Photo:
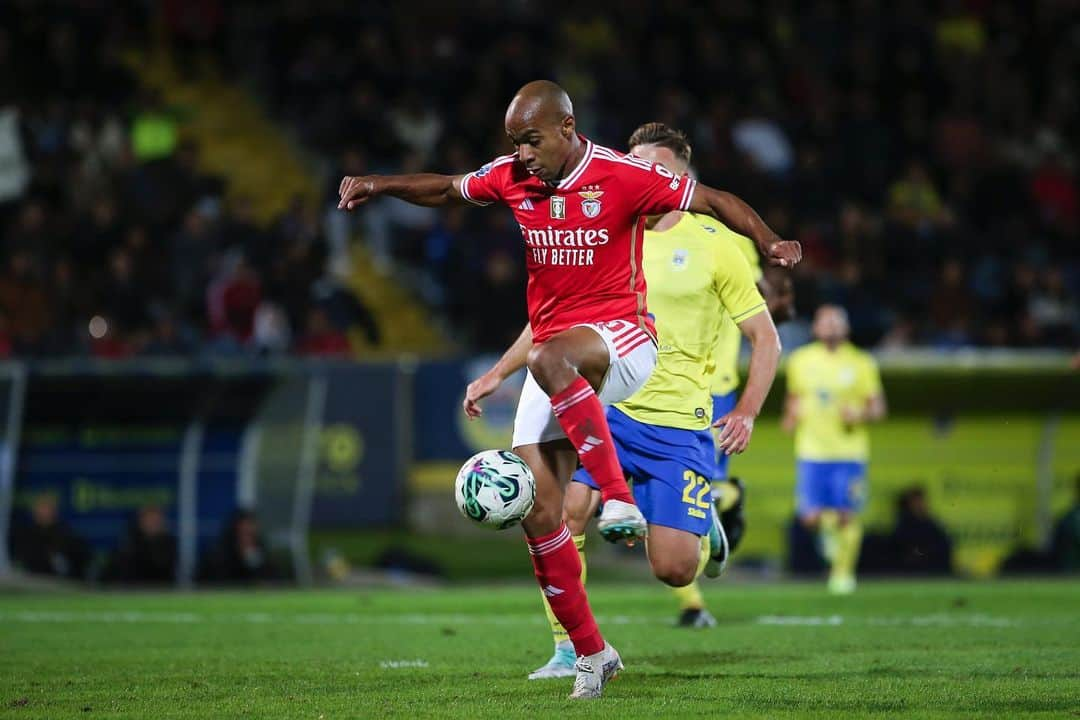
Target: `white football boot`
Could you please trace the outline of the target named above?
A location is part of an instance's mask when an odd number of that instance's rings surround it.
[[[576,677],[570,699],[592,699],[601,697],[605,684],[617,674],[624,666],[618,653],[609,643],[605,643],[604,648],[599,652],[592,655],[578,657],[575,665]]]
[[[604,502],[597,524],[598,530],[607,541],[614,542],[643,538],[647,536],[647,523],[640,510],[636,504],[613,499]]]

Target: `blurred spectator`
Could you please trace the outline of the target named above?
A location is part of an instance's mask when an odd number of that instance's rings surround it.
[[[932,324],[934,344],[939,347],[948,348],[968,345],[973,341],[970,331],[973,315],[972,294],[965,282],[965,272],[963,264],[959,260],[950,259],[943,264],[939,281],[930,298],[929,307],[929,318]]]
[[[350,353],[350,344],[345,334],[334,328],[325,309],[318,306],[314,306],[309,309],[304,332],[297,344],[297,350],[301,355],[326,357],[331,356],[344,357]]]
[[[153,312],[154,320],[148,339],[141,351],[144,356],[173,357],[188,355],[195,350],[195,344],[189,335],[177,322],[173,313],[167,310],[158,308]]]
[[[12,254],[0,279],[0,311],[7,320],[9,333],[15,351],[20,354],[34,354],[41,351],[44,334],[52,322],[50,299],[33,257],[29,250],[21,249]]]
[[[1060,517],[1055,526],[1052,541],[1051,552],[1057,567],[1060,571],[1075,573],[1080,572],[1080,472],[1075,477],[1075,492],[1073,506]]]
[[[212,550],[203,574],[206,579],[221,582],[234,582],[249,583],[262,580],[271,580],[278,577],[265,544],[259,533],[258,523],[255,514],[249,510],[239,509],[234,512],[225,526],[216,545]]]
[[[925,490],[920,487],[913,487],[900,493],[897,505],[898,514],[896,526],[892,534],[892,542],[896,555],[897,571],[901,573],[926,575],[949,574],[951,569],[952,542],[942,525],[931,516]]]
[[[109,577],[117,581],[135,583],[171,583],[175,581],[177,566],[177,540],[168,530],[165,517],[161,509],[153,504],[138,508],[127,534],[114,556]]]
[[[11,547],[13,563],[28,572],[77,579],[83,579],[90,555],[88,546],[70,527],[59,518],[57,499],[53,494],[43,493],[34,499],[30,507],[30,523],[15,527],[12,532]]]
[[[934,185],[925,164],[918,160],[914,160],[908,164],[903,176],[894,182],[889,188],[889,209],[891,220],[922,235],[930,234],[952,223],[952,216]]]
[[[212,280],[207,290],[207,313],[210,323],[210,332],[218,338],[228,338],[240,345],[246,344],[251,338],[254,330],[255,314],[262,299],[262,288],[259,278],[242,253],[234,251],[224,257],[217,277]]]

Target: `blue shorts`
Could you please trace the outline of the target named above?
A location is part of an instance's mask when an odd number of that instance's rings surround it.
[[[607,417],[622,469],[632,481],[634,498],[648,523],[682,530],[701,536],[708,534],[711,523],[711,501],[709,480],[713,467],[713,439],[708,429],[698,431],[655,426],[636,421],[613,407],[608,407]],[[572,479],[595,489],[600,489],[584,468],[578,468]]]
[[[797,511],[800,516],[825,509],[859,512],[864,505],[866,493],[866,463],[859,461],[818,461],[798,460],[796,492]]]
[[[737,401],[737,393],[733,391],[724,395],[713,395],[713,413],[712,422],[716,422],[720,418],[734,409]],[[715,460],[712,476],[712,480],[726,480],[728,476],[728,469],[730,457],[715,447],[713,453]],[[714,437],[718,437],[720,429],[714,428],[712,432]]]

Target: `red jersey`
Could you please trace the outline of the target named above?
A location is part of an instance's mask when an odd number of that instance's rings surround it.
[[[595,144],[582,137],[587,147],[579,165],[554,187],[529,173],[514,155],[502,156],[462,179],[461,194],[469,201],[483,206],[499,200],[512,209],[525,241],[528,274],[527,305],[534,342],[542,342],[575,325],[618,320],[629,320],[656,336],[646,308],[646,281],[641,267],[645,217],[689,208],[696,182],[688,176],[678,177],[663,167]]]

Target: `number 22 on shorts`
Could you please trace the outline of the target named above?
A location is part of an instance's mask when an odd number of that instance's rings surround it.
[[[689,505],[688,514],[694,517],[705,518],[704,512],[712,508],[709,500],[710,486],[709,481],[691,470],[685,470],[682,477],[686,483],[682,497],[683,501]]]

